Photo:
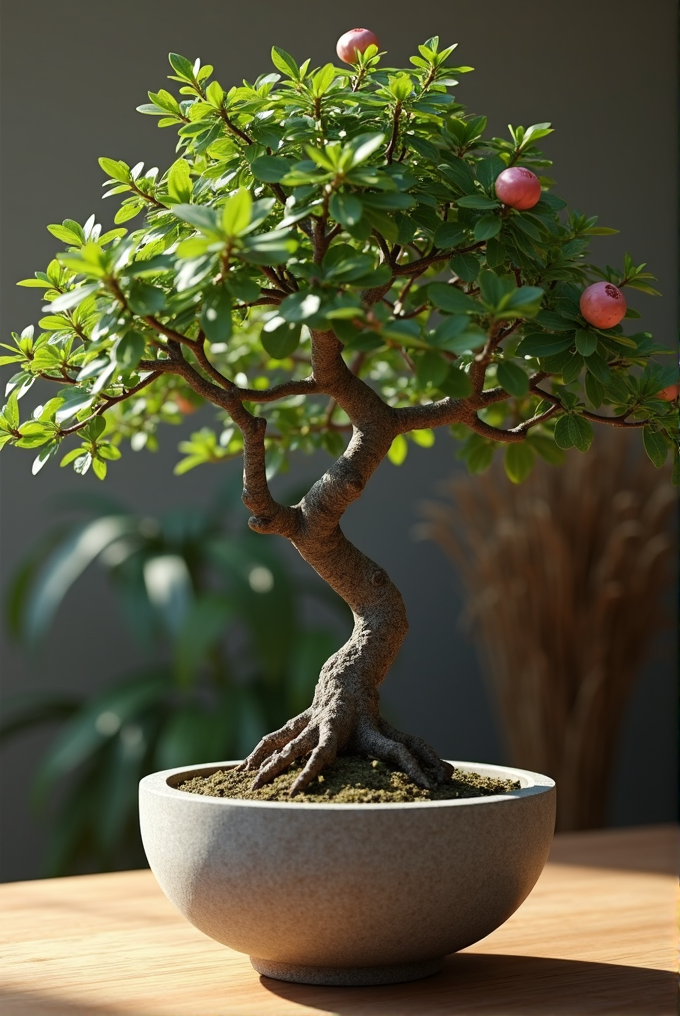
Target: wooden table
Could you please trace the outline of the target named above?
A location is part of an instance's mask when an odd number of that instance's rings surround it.
[[[503,927],[470,949],[448,958],[443,973],[411,984],[366,988],[328,988],[288,984],[257,976],[246,957],[205,938],[172,908],[147,870],[0,885],[0,905],[3,915],[0,937],[0,1012],[5,1016],[96,1016],[299,1016],[319,1013],[340,1016],[507,1016],[587,1016],[600,1013],[669,1016],[675,1012],[675,829],[668,826],[564,835],[556,839],[550,862],[529,899]]]

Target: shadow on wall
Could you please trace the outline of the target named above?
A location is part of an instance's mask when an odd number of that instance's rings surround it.
[[[632,450],[629,435],[614,431],[599,435],[588,457],[573,451],[559,470],[543,464],[522,486],[512,486],[498,468],[481,477],[449,480],[444,489],[447,500],[423,505],[429,521],[418,528],[420,536],[437,541],[460,573],[467,593],[466,610],[501,718],[503,731],[513,764],[553,776],[559,785],[557,829],[564,831],[604,826],[616,744],[629,695],[656,634],[670,623],[667,604],[676,556],[670,524],[675,497],[667,469],[655,470],[648,459]]]

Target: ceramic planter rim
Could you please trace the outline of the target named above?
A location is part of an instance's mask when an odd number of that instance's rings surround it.
[[[140,781],[140,790],[171,797],[179,794],[186,800],[192,799],[203,806],[261,808],[290,810],[356,812],[392,810],[399,809],[435,809],[445,807],[481,806],[485,804],[508,802],[548,792],[555,787],[555,782],[545,775],[513,766],[448,760],[456,769],[509,779],[520,779],[521,787],[501,794],[431,801],[346,803],[290,801],[279,801],[211,796],[181,791],[169,781],[181,775],[188,779],[195,776],[210,775],[220,769],[233,768],[243,760],[229,760],[219,762],[180,766],[149,774]]]

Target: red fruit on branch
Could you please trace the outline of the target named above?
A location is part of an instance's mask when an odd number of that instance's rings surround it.
[[[497,178],[495,184],[496,195],[503,204],[518,210],[526,210],[535,206],[541,197],[541,186],[537,177],[533,172],[521,167],[509,167],[501,172]]]
[[[586,288],[580,297],[580,311],[587,322],[595,327],[603,329],[611,328],[619,323],[625,315],[627,307],[625,298],[620,290],[610,282],[601,281]]]
[[[664,401],[671,402],[676,400],[680,392],[680,384],[675,384],[670,386],[669,386],[658,392],[656,397]]]
[[[339,58],[344,62],[350,64],[356,63],[358,54],[363,54],[370,45],[374,45],[379,48],[379,42],[377,36],[370,30],[363,28],[354,28],[341,36],[338,41],[336,47],[336,51]]]

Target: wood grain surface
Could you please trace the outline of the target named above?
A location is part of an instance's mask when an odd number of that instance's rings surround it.
[[[0,1012],[5,1016],[297,1016],[312,1014],[347,1016],[586,1016],[593,1014],[668,1016],[676,1012],[675,966],[676,828],[667,826],[557,836],[551,859],[529,899],[503,927],[473,947],[448,958],[443,973],[414,983],[372,988],[330,988],[288,984],[257,976],[246,957],[206,938],[182,918],[162,894],[149,870],[0,885],[0,906],[3,916],[0,934]]]

